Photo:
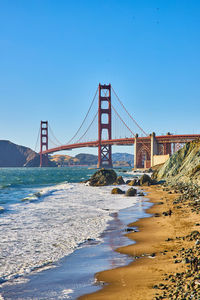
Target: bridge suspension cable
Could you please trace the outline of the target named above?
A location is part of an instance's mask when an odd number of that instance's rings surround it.
[[[56,144],[48,135],[48,140],[55,146],[57,147],[62,145],[60,145]]]
[[[141,128],[141,127],[136,121],[130,114],[127,110],[118,96],[113,88],[111,87],[112,90],[118,101],[121,105],[125,111],[132,120],[141,131],[147,136],[149,135]]]
[[[85,117],[80,126],[74,135],[67,143],[68,144],[70,144],[72,141],[77,135],[81,129],[84,123],[87,118],[92,107],[94,103],[96,96],[97,96],[98,88],[97,88],[91,104],[89,108]]]
[[[87,133],[94,122],[98,114],[98,110],[94,117],[92,121],[85,132],[84,133],[77,141],[77,143],[80,142],[80,141]]]
[[[134,137],[136,137],[136,133],[135,135],[132,131],[126,124],[121,117],[117,111],[114,107],[112,103],[111,105],[112,109],[113,109],[121,121],[131,133]]]
[[[34,150],[36,152],[38,145],[40,133],[40,128],[39,128],[36,142]]]
[[[53,144],[59,146],[64,144],[60,142],[56,137],[51,127],[50,126],[49,122],[48,124],[49,130],[52,136],[56,141],[58,144],[56,144],[56,143],[51,141]]]
[[[113,109],[121,121],[131,133],[134,137],[136,137],[136,133],[135,135],[132,131],[123,120],[119,114],[114,107],[112,103],[111,105],[112,109]],[[142,140],[141,143],[146,149],[146,146],[144,142]]]

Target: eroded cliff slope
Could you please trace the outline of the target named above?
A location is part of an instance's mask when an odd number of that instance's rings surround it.
[[[166,180],[172,182],[183,182],[187,183],[192,182],[197,184],[200,185],[200,140],[196,141],[195,141],[188,143],[181,149],[169,158],[168,161],[154,172],[153,177],[157,180]]]

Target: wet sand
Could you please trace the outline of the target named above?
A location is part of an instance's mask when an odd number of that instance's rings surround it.
[[[185,236],[193,230],[197,230],[195,223],[199,221],[199,216],[189,209],[177,207],[173,204],[174,199],[178,197],[178,194],[164,191],[162,186],[153,186],[145,188],[147,196],[155,205],[146,211],[154,216],[149,218],[145,218],[129,225],[132,226],[137,226],[140,232],[132,232],[126,235],[128,238],[135,241],[136,243],[123,247],[117,249],[118,252],[132,256],[135,260],[127,266],[117,268],[101,272],[96,274],[96,280],[106,283],[100,291],[78,298],[82,300],[93,300],[104,299],[108,300],[112,299],[125,300],[132,299],[137,300],[154,299],[161,292],[152,287],[158,284],[166,283],[164,280],[167,274],[174,274],[185,271],[187,268],[186,264],[175,262],[175,258],[178,251],[183,247],[187,248],[195,243],[191,241],[175,238]],[[161,213],[171,210],[173,211],[171,215],[165,216]],[[156,218],[155,214],[159,214]]]

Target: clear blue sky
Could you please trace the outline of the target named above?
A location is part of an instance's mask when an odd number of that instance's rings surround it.
[[[80,1],[56,0],[0,0],[0,95],[1,107],[0,130],[0,139],[7,139],[13,142],[34,148],[37,137],[40,119],[48,120],[57,137],[63,142],[69,140],[74,133],[84,117],[99,82],[104,83],[111,83],[129,111],[147,132],[165,133],[169,131],[175,133],[200,133],[199,117],[200,103],[200,0],[194,0],[159,0],[84,0]]]

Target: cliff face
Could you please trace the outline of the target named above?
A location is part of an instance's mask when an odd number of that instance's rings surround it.
[[[166,180],[172,182],[183,182],[187,183],[192,182],[197,184],[200,185],[200,141],[198,140],[199,141],[194,141],[190,143],[188,143],[181,149],[169,158],[164,165],[159,168],[159,169],[155,171],[153,177],[157,180]]]
[[[4,140],[0,140],[0,167],[39,167],[40,160],[38,154],[29,148],[23,146],[17,145],[9,141]],[[54,166],[54,164],[52,164],[49,160],[49,166]]]

